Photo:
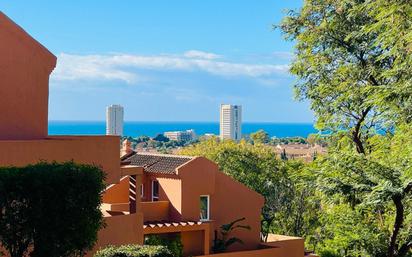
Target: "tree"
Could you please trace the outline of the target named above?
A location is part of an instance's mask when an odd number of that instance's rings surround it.
[[[166,137],[162,134],[157,134],[153,139],[154,141],[163,142],[168,142],[169,140],[170,139]]]
[[[323,242],[325,248],[333,244],[342,256],[405,256],[409,254],[412,243],[412,235],[409,227],[404,226],[405,222],[411,220],[410,189],[411,180],[408,155],[412,154],[411,148],[393,148],[408,130],[401,129],[405,126],[410,129],[412,92],[411,87],[411,26],[412,10],[409,1],[357,0],[340,1],[322,0],[306,0],[302,9],[297,12],[290,12],[280,26],[288,39],[296,41],[296,57],[291,67],[291,72],[297,76],[299,80],[295,87],[297,98],[309,100],[317,118],[317,127],[331,131],[331,143],[328,157],[318,159],[312,172],[316,175],[316,186],[322,194],[326,217],[332,217],[331,222],[344,222],[326,233]],[[346,219],[339,219],[339,213],[335,212],[338,205],[354,214]],[[338,240],[347,244],[334,244]]]
[[[284,20],[280,26],[288,39],[296,41],[296,57],[291,67],[291,72],[299,78],[295,88],[296,94],[299,99],[308,99],[311,103],[311,108],[315,111],[318,129],[335,131],[342,130],[348,131],[357,151],[362,154],[370,150],[367,140],[378,126],[392,127],[393,123],[389,120],[384,120],[384,114],[388,114],[388,106],[382,106],[379,102],[382,98],[379,88],[396,86],[390,79],[380,76],[394,67],[393,59],[383,54],[384,50],[379,43],[378,33],[364,33],[364,28],[375,23],[374,17],[364,10],[365,1],[358,1],[306,0],[304,6],[300,12],[291,12]]]
[[[412,6],[409,1],[399,0],[394,0],[390,1],[384,0],[370,0],[363,3],[362,10],[370,15],[374,19],[371,24],[367,24],[361,32],[367,35],[376,35],[376,45],[380,46],[383,50],[379,59],[391,60],[391,65],[387,67],[383,73],[378,74],[380,79],[386,82],[384,87],[377,88],[376,93],[379,97],[377,100],[378,104],[384,108],[389,108],[392,112],[392,119],[400,120],[408,123],[412,121],[412,99],[411,95],[412,83],[412,72],[411,68],[412,62],[412,25],[410,21],[412,20]]]
[[[269,134],[265,131],[261,129],[256,132],[250,134],[250,137],[254,144],[265,144],[269,142],[270,138],[269,139]]]
[[[12,257],[22,256],[26,253],[33,257],[42,256],[58,257],[83,256],[86,251],[91,249],[97,240],[97,232],[103,225],[103,218],[100,210],[101,200],[101,194],[104,189],[104,173],[99,168],[88,165],[80,165],[72,162],[60,163],[49,163],[41,162],[41,163],[20,168],[10,167],[0,168],[0,242],[9,252]]]

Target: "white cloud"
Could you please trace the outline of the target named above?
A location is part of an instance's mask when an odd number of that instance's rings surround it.
[[[217,60],[218,55],[193,50],[187,52],[183,55],[156,55],[150,56],[125,54],[103,55],[74,55],[62,53],[58,57],[58,64],[53,74],[53,80],[119,80],[131,84],[138,82],[141,78],[140,74],[143,70],[168,71],[187,71],[185,72],[198,71],[205,72],[216,76],[233,77],[244,77],[257,78],[268,77],[276,75],[284,75],[288,74],[289,65],[250,64],[229,62]]]
[[[208,60],[218,59],[222,57],[222,56],[212,53],[205,52],[196,50],[191,50],[184,53],[184,55],[185,57],[190,58],[209,59]]]

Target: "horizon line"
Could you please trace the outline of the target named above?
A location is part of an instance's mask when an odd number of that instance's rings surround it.
[[[161,120],[125,120],[124,123],[129,122],[134,122],[151,123],[149,122],[156,123],[219,123],[219,121],[206,121],[208,120],[202,121],[189,121],[181,120],[177,121]],[[316,123],[307,121],[306,122],[280,121],[243,121],[242,123],[257,123],[278,124],[309,124],[313,125]],[[107,122],[104,120],[59,120],[52,119],[47,121],[50,122],[99,122]]]

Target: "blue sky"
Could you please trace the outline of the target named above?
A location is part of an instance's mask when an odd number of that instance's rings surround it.
[[[2,0],[0,4],[0,9],[49,49],[58,57],[58,65],[51,77],[49,119],[54,120],[105,120],[105,106],[112,104],[122,104],[125,108],[125,119],[133,121],[217,121],[220,103],[243,104],[244,121],[289,122],[313,122],[313,116],[307,104],[294,101],[292,86],[294,79],[287,71],[293,52],[293,44],[284,41],[280,32],[272,30],[272,25],[280,21],[286,9],[296,9],[302,4],[302,0],[209,0],[205,1],[187,0],[146,0],[88,0],[52,1]]]

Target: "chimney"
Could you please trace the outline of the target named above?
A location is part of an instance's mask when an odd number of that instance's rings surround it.
[[[125,139],[122,143],[121,156],[128,154],[131,154],[129,153],[133,152],[133,150],[131,146],[131,142],[127,139]]]

